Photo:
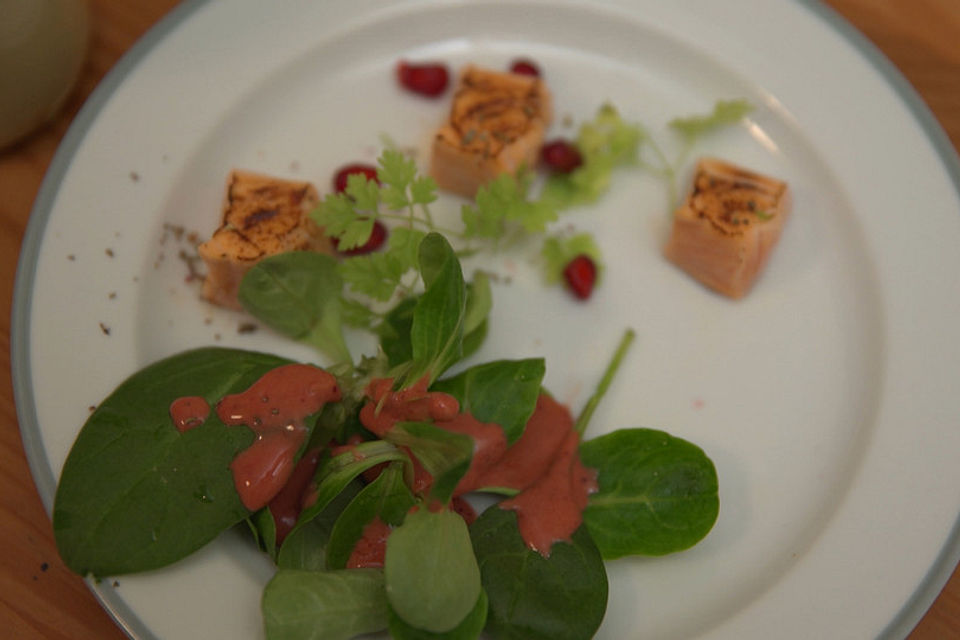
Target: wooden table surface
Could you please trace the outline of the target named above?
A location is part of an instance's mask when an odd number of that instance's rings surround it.
[[[124,52],[155,23],[177,4],[176,0],[91,0],[92,27],[91,48],[77,88],[58,117],[48,126],[0,154],[0,335],[0,474],[0,624],[0,636],[15,638],[58,638],[106,640],[125,637],[77,577],[68,572],[57,557],[50,522],[35,489],[23,451],[13,399],[10,369],[10,321],[14,276],[18,254],[30,211],[54,152],[85,99]],[[857,27],[885,53],[924,98],[956,147],[960,149],[960,0],[829,0],[828,4]],[[915,640],[960,638],[960,572],[956,571],[940,596],[909,638]]]

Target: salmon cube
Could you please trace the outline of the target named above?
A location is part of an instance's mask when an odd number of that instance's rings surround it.
[[[332,244],[308,215],[319,199],[315,187],[308,182],[292,181],[250,172],[234,170],[228,178],[221,225],[209,240],[198,246],[198,252],[205,263],[207,272],[201,295],[213,304],[236,309],[242,308],[237,296],[241,280],[250,268],[263,258],[287,251],[308,250],[332,253]]]
[[[697,164],[690,192],[674,213],[672,231],[665,249],[666,257],[697,280],[714,290],[735,299],[746,295],[763,269],[780,237],[783,226],[790,212],[791,200],[788,185],[784,182],[717,159],[703,158]]]
[[[478,188],[503,173],[515,175],[524,167],[531,170],[535,167],[546,132],[552,118],[551,97],[544,82],[538,77],[490,70],[469,66],[460,75],[448,120],[436,133],[433,143],[430,173],[441,189],[473,198]]]

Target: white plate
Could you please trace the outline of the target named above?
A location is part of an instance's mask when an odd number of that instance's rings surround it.
[[[601,205],[567,214],[566,221],[595,232],[609,263],[603,286],[586,306],[541,285],[527,255],[499,256],[488,263],[512,280],[496,287],[492,334],[475,361],[535,354],[547,357],[547,386],[578,410],[625,326],[636,328],[639,340],[590,426],[593,435],[620,427],[655,426],[700,444],[718,465],[722,511],[714,531],[695,549],[671,557],[610,562],[610,604],[599,638],[894,637],[905,635],[928,606],[958,560],[960,354],[960,250],[960,171],[950,145],[908,86],[862,38],[817,4],[755,0],[719,3],[612,0],[605,2],[368,2],[291,0],[286,5],[240,0],[230,3],[187,3],[134,49],[91,99],[56,157],[31,221],[18,274],[13,336],[16,391],[24,440],[40,493],[50,509],[58,471],[88,410],[126,376],[154,359],[195,345],[218,344],[267,349],[306,359],[313,354],[266,332],[238,334],[243,317],[202,304],[176,255],[181,245],[165,224],[208,233],[215,227],[225,175],[234,166],[312,180],[324,190],[334,168],[348,161],[374,159],[381,133],[420,149],[447,107],[400,92],[391,76],[399,57],[504,66],[513,56],[530,55],[543,67],[560,113],[581,122],[607,99],[669,146],[665,123],[672,116],[706,112],[718,98],[746,97],[758,106],[746,125],[711,137],[698,148],[789,180],[795,192],[795,210],[769,268],[747,299],[735,303],[708,292],[664,261],[659,253],[669,226],[664,185],[639,173],[621,172]],[[171,569],[91,585],[108,609],[137,638],[258,638],[262,633],[257,603],[271,566],[238,536],[229,535]],[[554,134],[573,133],[558,122]]]

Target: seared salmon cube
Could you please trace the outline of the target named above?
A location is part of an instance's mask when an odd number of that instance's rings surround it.
[[[690,192],[674,213],[672,231],[665,249],[666,257],[701,283],[731,298],[741,298],[747,294],[766,264],[779,239],[791,207],[790,190],[785,182],[717,159],[705,158],[697,163]]]
[[[503,173],[516,175],[522,167],[535,168],[546,131],[552,118],[551,97],[542,78],[519,74],[495,71],[469,66],[461,72],[448,120],[437,132],[433,141],[430,173],[440,188],[472,198],[478,188]]]
[[[234,170],[228,178],[221,224],[210,239],[199,246],[197,251],[206,264],[206,276],[201,295],[214,304],[237,309],[242,308],[237,296],[239,285],[246,272],[261,259],[279,253],[296,250],[308,250],[332,253],[331,243],[308,215],[319,199],[314,186],[308,182],[292,181],[245,171]]]

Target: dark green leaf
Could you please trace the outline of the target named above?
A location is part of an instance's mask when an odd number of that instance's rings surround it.
[[[333,528],[327,550],[327,569],[341,569],[345,568],[357,542],[361,537],[366,526],[377,517],[387,525],[395,526],[401,524],[407,512],[415,503],[414,498],[404,481],[402,463],[394,462],[384,469],[376,479],[361,490],[341,514]]]
[[[419,254],[420,269],[426,288],[416,306],[411,330],[412,368],[406,379],[411,383],[426,375],[433,381],[462,356],[462,343],[466,296],[465,286],[459,261],[450,245],[441,234],[431,233],[421,241]]]
[[[279,570],[265,588],[261,604],[267,640],[346,640],[362,634],[375,632],[386,628],[388,624],[388,608],[384,587],[383,572],[370,569],[356,569],[330,572],[291,570]]]
[[[486,322],[493,305],[492,294],[489,276],[483,271],[474,272],[473,281],[467,285],[467,299],[463,324],[465,337],[479,328]]]
[[[433,383],[431,389],[452,395],[459,401],[461,412],[468,413],[481,422],[498,424],[503,428],[508,444],[514,443],[522,434],[529,419],[535,409],[545,371],[545,364],[543,358],[513,361],[505,360],[490,362],[472,367],[453,377]]]
[[[409,458],[389,442],[376,440],[359,444],[352,450],[321,461],[311,485],[314,494],[309,503],[301,513],[291,535],[306,523],[317,516],[356,478],[365,471],[379,464],[398,460],[409,464]],[[412,470],[408,470],[408,474],[412,474]]]
[[[276,560],[277,553],[276,536],[276,523],[270,511],[268,505],[258,510],[247,519],[248,524],[255,537],[258,547],[272,559]]]
[[[352,481],[318,515],[287,536],[277,556],[277,566],[281,569],[297,569],[321,571],[326,569],[326,549],[334,524],[348,504],[359,492],[362,486],[359,481]]]
[[[390,367],[395,367],[410,361],[413,356],[410,335],[414,313],[418,298],[408,296],[393,308],[375,330],[380,339],[380,345],[387,357]]]
[[[235,455],[252,443],[255,434],[245,426],[224,426],[213,410],[204,424],[180,434],[168,412],[173,400],[186,396],[203,396],[212,408],[222,396],[244,390],[268,371],[288,362],[275,356],[229,349],[205,348],[182,353],[150,365],[123,382],[89,417],[66,460],[55,500],[53,519],[58,550],[67,565],[78,574],[115,575],[163,567],[192,553],[249,515],[237,494],[229,466]]]
[[[591,496],[583,518],[604,557],[610,559],[632,554],[661,555],[685,549],[697,543],[709,532],[716,520],[719,510],[718,483],[714,465],[698,446],[660,431],[649,429],[617,430],[601,437],[581,443],[580,454],[584,465],[598,470],[599,491]]]
[[[473,553],[467,526],[459,515],[447,510],[433,511],[426,508],[421,508],[408,514],[403,524],[394,530],[388,539],[384,571],[389,605],[402,620],[413,627],[433,632],[447,632],[458,626],[475,607],[481,592],[480,575]]]
[[[530,549],[524,542],[517,527],[516,513],[494,506],[487,509],[470,527],[470,533],[482,577],[483,588],[489,599],[487,631],[500,640],[586,640],[592,637],[601,623],[606,610],[608,587],[603,561],[586,528],[582,526],[573,534],[571,542],[556,542],[548,558]]]
[[[462,358],[465,359],[476,353],[482,345],[486,338],[488,331],[488,322],[485,318],[482,323],[474,329],[468,333],[465,333],[462,344]]]
[[[375,331],[380,339],[380,345],[387,357],[390,367],[396,367],[413,359],[413,351],[410,337],[414,314],[419,297],[407,297],[396,305],[376,327]],[[492,305],[492,295],[488,276],[482,272],[477,272],[472,283],[467,285],[467,297],[464,320],[463,357],[467,357],[479,348],[486,336],[487,328],[486,320]]]

